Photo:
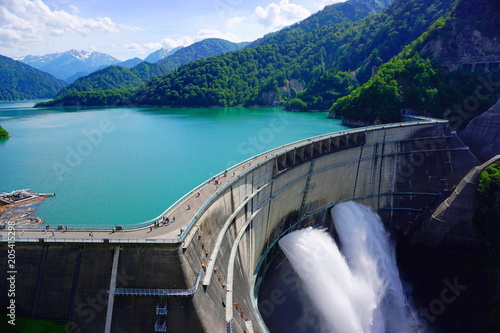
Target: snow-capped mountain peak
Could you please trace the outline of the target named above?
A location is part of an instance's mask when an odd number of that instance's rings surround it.
[[[120,63],[121,61],[107,54],[94,51],[92,52],[81,50],[72,49],[68,51],[55,53],[44,55],[28,55],[15,59],[40,70],[47,72],[61,79],[66,80],[69,78],[75,79],[75,73],[79,76],[86,75],[94,71],[110,65]]]

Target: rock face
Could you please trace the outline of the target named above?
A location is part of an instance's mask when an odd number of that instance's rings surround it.
[[[466,62],[475,59],[498,60],[500,52],[500,27],[498,24],[498,0],[485,0],[479,1],[467,0],[457,1],[454,11],[449,21],[443,29],[431,33],[432,37],[425,42],[419,54],[435,59],[440,59],[453,58],[457,60]]]
[[[464,130],[459,135],[460,139],[469,147],[472,152],[481,162],[485,162],[494,156],[500,154],[500,98],[495,105],[486,112],[472,120]]]
[[[283,86],[279,88],[279,91],[273,90],[265,90],[261,92],[259,96],[263,104],[267,106],[280,106],[283,102],[283,97],[286,96],[290,97],[293,90],[298,91],[305,89],[305,83],[300,81],[296,79],[292,79],[288,81]]]
[[[431,212],[429,217],[425,219],[420,229],[413,236],[414,242],[423,244],[428,247],[439,248],[448,251],[470,255],[474,255],[480,253],[480,248],[476,238],[473,226],[473,221],[476,211],[478,199],[477,192],[481,172],[487,167],[492,164],[500,161],[500,155],[498,155],[479,166],[474,167],[462,180],[455,188],[452,193]]]
[[[435,38],[430,40],[422,49],[421,53],[434,59],[439,59],[451,57],[454,58],[459,58],[465,60],[486,57],[491,57],[498,58],[498,54],[500,53],[500,45],[497,34],[490,36],[483,35],[480,31],[467,27],[461,27],[456,20],[451,23],[451,34],[454,38],[447,39],[442,36],[438,36]]]

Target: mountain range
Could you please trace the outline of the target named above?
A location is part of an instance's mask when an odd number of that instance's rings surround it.
[[[151,63],[157,62],[183,48],[184,47],[178,47],[171,50],[162,48],[150,54],[143,60],[137,57],[125,61],[121,61],[108,54],[97,52],[91,52],[83,50],[79,51],[74,49],[68,51],[43,55],[28,55],[13,59],[29,65],[32,67],[48,73],[68,83],[72,83],[79,78],[90,74],[103,68],[113,65],[117,65],[128,68],[131,68],[144,61]]]
[[[73,49],[69,51],[44,55],[29,55],[15,59],[47,73],[51,74],[57,78],[70,82],[78,77],[86,75],[103,67],[120,63],[121,61],[107,54],[98,52],[79,51]]]
[[[186,47],[178,48],[156,63],[141,62],[137,65],[130,68],[123,67],[121,63],[115,66],[110,66],[80,78],[60,91],[55,98],[80,92],[97,90],[124,89],[137,88],[142,84],[153,78],[176,69],[180,66],[198,59],[221,54],[237,50],[247,45],[247,43],[233,43],[222,39],[210,38],[195,43]],[[153,58],[167,54],[161,51],[160,54],[155,54]]]
[[[328,110],[335,100],[350,93],[357,86],[368,81],[374,70],[402,51],[404,47],[425,32],[432,24],[448,11],[454,0],[423,0],[367,1],[358,0],[331,5],[307,19],[264,38],[253,46],[216,57],[202,59],[186,64],[174,72],[153,79],[138,90],[132,103],[143,105],[176,106],[234,106],[238,105],[253,106],[283,105],[297,98],[305,104],[304,110]]]

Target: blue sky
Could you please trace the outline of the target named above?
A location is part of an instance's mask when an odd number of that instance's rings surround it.
[[[121,60],[137,57],[143,58],[152,52],[162,47],[170,49],[179,46],[186,46],[203,39],[212,37],[223,38],[234,42],[251,41],[303,19],[332,3],[340,2],[345,0],[210,0],[204,1],[184,0],[0,0],[0,54],[12,57],[24,56],[28,54],[37,55],[66,51],[72,49],[105,52]]]

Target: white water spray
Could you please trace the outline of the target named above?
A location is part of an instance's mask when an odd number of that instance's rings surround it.
[[[408,306],[396,264],[394,248],[378,216],[368,207],[352,202],[337,204],[332,210],[333,219],[341,244],[341,252],[331,236],[323,230],[308,228],[293,232],[280,239],[279,245],[301,279],[305,290],[320,315],[322,332],[348,333],[374,333],[419,332],[422,328],[415,311]]]

